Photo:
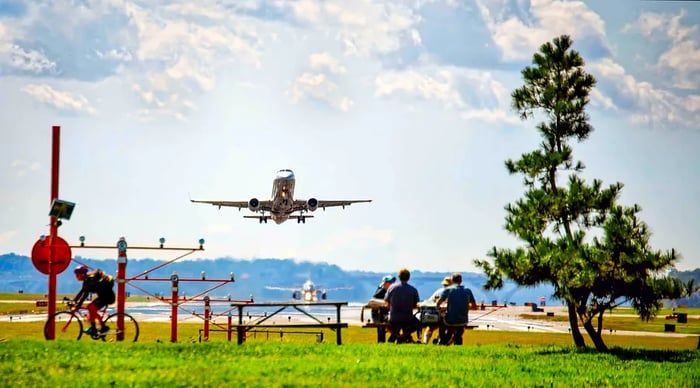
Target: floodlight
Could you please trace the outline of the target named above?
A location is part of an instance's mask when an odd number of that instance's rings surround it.
[[[55,217],[59,219],[64,219],[69,220],[75,207],[75,203],[58,199],[55,199],[52,204],[49,215]]]

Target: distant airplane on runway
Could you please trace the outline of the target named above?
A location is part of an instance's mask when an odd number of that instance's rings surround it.
[[[191,202],[211,204],[220,208],[223,206],[242,208],[247,208],[251,211],[256,213],[260,212],[260,215],[247,215],[243,218],[257,218],[260,223],[267,222],[270,218],[279,225],[290,218],[296,218],[298,223],[305,223],[306,218],[312,218],[314,215],[305,215],[305,213],[312,212],[318,208],[322,208],[340,206],[344,207],[354,203],[371,202],[371,200],[319,200],[312,198],[305,200],[294,199],[295,177],[293,171],[288,169],[284,169],[278,171],[273,182],[272,199],[260,201],[256,198],[253,198],[248,201],[229,201],[191,200]],[[300,212],[294,216],[295,212]]]
[[[302,300],[305,302],[318,302],[320,293],[320,300],[327,300],[327,291],[342,290],[349,290],[353,288],[349,287],[341,287],[322,289],[317,286],[309,279],[299,288],[276,287],[272,286],[266,286],[267,289],[273,290],[292,291],[292,298],[296,300]]]

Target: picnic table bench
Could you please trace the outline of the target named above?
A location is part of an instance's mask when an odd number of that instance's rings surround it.
[[[236,308],[238,312],[238,324],[231,324],[231,328],[235,328],[237,332],[237,344],[244,344],[246,332],[262,329],[281,328],[286,329],[309,328],[321,328],[330,329],[336,332],[336,344],[341,346],[342,342],[341,329],[349,327],[347,323],[341,322],[341,306],[348,306],[348,302],[322,301],[324,302],[276,302],[254,303],[241,302],[231,303],[231,306]],[[282,324],[274,323],[267,323],[268,320],[288,308],[292,308],[310,318],[314,322],[306,323],[286,323]],[[336,318],[335,322],[324,322],[305,309],[313,306],[332,306],[336,307]],[[243,318],[244,317],[243,310],[247,308],[259,308],[261,307],[275,307],[277,310],[261,318],[244,323]]]

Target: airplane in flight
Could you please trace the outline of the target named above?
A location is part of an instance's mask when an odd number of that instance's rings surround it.
[[[327,300],[327,291],[342,290],[349,290],[353,288],[349,287],[320,288],[309,279],[299,288],[278,287],[272,286],[266,286],[267,289],[273,290],[292,291],[292,298],[296,300],[301,300],[305,302],[319,302],[319,295],[321,300]]]
[[[239,209],[246,208],[255,213],[261,213],[258,215],[245,215],[244,218],[251,218],[258,219],[260,223],[267,223],[268,219],[271,219],[278,224],[280,224],[291,218],[296,218],[297,223],[305,223],[306,219],[314,217],[305,213],[312,212],[319,208],[335,207],[340,206],[344,208],[354,203],[370,202],[373,200],[318,200],[312,197],[307,200],[295,199],[293,198],[295,186],[295,176],[292,170],[287,169],[283,169],[278,171],[273,181],[272,196],[272,200],[260,200],[253,198],[247,201],[226,201],[204,200],[195,200],[191,199],[191,202],[198,203],[207,203],[221,208],[222,206],[235,207]]]

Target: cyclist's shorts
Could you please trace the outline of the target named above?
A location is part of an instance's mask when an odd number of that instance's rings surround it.
[[[100,293],[98,294],[96,299],[93,300],[93,302],[98,309],[106,306],[115,302],[115,296],[114,292],[110,290],[109,292]]]

